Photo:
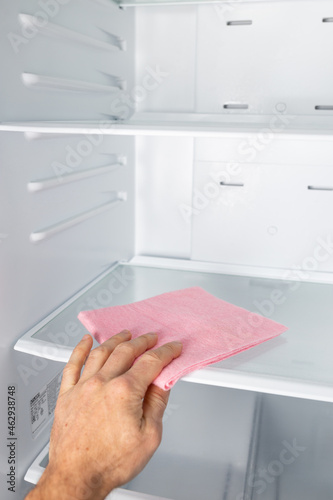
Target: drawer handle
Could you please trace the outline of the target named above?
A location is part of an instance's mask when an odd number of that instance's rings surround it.
[[[253,21],[251,20],[238,20],[234,21],[229,21],[226,23],[228,27],[229,26],[239,26],[252,25],[253,23]]]
[[[332,23],[333,21],[333,17],[326,17],[328,18],[323,18],[323,23]]]
[[[236,104],[231,103],[229,104],[224,104],[223,108],[226,109],[242,110],[246,110],[250,107],[249,106],[248,104],[240,104],[242,103]]]
[[[315,110],[332,111],[333,111],[333,105],[317,105],[316,107],[315,105]]]
[[[309,185],[308,188],[308,190],[326,191],[333,191],[333,187],[317,186],[313,186]]]
[[[242,183],[228,183],[221,181],[220,184],[222,186],[239,187],[244,187],[244,184]]]

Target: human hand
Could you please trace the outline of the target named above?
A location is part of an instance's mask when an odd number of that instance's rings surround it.
[[[162,418],[168,401],[169,393],[151,384],[164,367],[181,354],[182,343],[172,342],[156,349],[147,351],[156,345],[157,335],[152,333],[143,335],[132,340],[130,332],[123,331],[91,351],[92,341],[91,336],[85,336],[75,348],[67,365],[65,366],[50,439],[49,463],[36,488],[28,495],[27,500],[104,499],[111,490],[129,481],[141,471],[153,455],[160,443],[162,435]],[[140,359],[133,365],[134,361],[141,355]]]

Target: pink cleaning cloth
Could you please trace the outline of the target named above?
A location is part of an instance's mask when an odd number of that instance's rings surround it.
[[[100,344],[124,329],[130,330],[133,338],[148,332],[156,332],[158,336],[158,342],[155,348],[167,342],[177,340],[183,343],[182,355],[166,366],[153,383],[165,390],[169,389],[183,376],[193,371],[229,357],[283,333],[287,328],[281,324],[217,298],[198,286],[162,294],[148,299],[125,305],[80,312],[78,318]]]

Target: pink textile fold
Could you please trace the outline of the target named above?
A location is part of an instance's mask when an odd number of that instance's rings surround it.
[[[177,340],[183,342],[183,350],[181,356],[170,363],[155,380],[154,384],[165,390],[169,389],[183,376],[195,370],[220,361],[279,335],[288,328],[267,318],[219,299],[198,286],[166,293],[144,300],[130,304],[80,312],[78,318],[100,344],[124,329],[130,330],[133,338],[148,332],[156,332],[158,336],[157,347],[167,342]]]

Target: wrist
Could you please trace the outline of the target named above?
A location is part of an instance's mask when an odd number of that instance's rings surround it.
[[[52,469],[49,465],[34,489],[28,495],[25,500],[59,500],[61,497],[61,500],[103,500],[111,491],[105,491],[101,475],[96,474],[86,474],[82,477],[77,474],[69,466],[66,470]]]

